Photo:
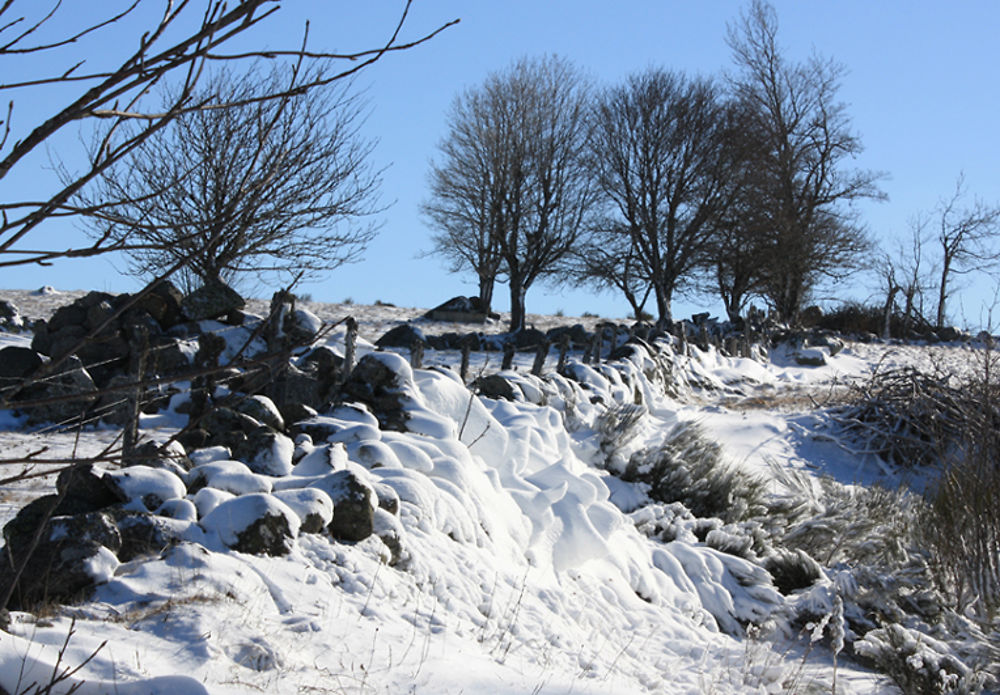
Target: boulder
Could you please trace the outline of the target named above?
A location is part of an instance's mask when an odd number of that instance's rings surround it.
[[[281,412],[292,404],[300,404],[316,409],[321,407],[325,401],[325,390],[320,380],[314,376],[288,363],[280,377],[270,381],[263,390],[265,395],[271,399]]]
[[[592,334],[588,332],[584,326],[578,323],[571,326],[561,326],[552,328],[547,331],[546,335],[553,345],[558,345],[563,341],[563,336],[567,336],[571,345],[577,347],[584,347],[590,344],[593,339]]]
[[[224,317],[234,310],[242,309],[245,305],[243,298],[225,283],[216,281],[207,283],[184,297],[181,303],[181,310],[186,318],[195,321]]]
[[[333,519],[333,503],[328,494],[317,488],[300,488],[276,491],[272,494],[296,513],[301,522],[300,533],[321,533]]]
[[[361,359],[341,387],[341,395],[344,400],[354,400],[365,404],[376,417],[382,430],[406,431],[406,423],[408,415],[405,409],[407,398],[403,388],[411,374],[409,366],[400,356],[389,353],[370,353]]]
[[[524,328],[509,336],[513,342],[516,349],[522,351],[536,350],[542,344],[548,340],[546,333],[534,328]]]
[[[277,477],[288,475],[292,470],[292,459],[295,447],[293,441],[288,437],[265,426],[261,426],[247,434],[247,438],[234,449],[233,456],[237,459],[244,462],[253,473]]]
[[[484,323],[489,316],[483,311],[478,297],[457,296],[426,312],[424,318],[436,321],[475,323]]]
[[[158,283],[149,292],[136,302],[135,307],[144,310],[158,322],[163,329],[168,329],[183,320],[182,306],[183,294],[169,281],[164,280]]]
[[[408,323],[395,326],[384,334],[376,341],[375,346],[384,348],[387,347],[404,348],[408,349],[417,344],[427,344],[427,338],[419,328]]]
[[[380,539],[390,552],[389,566],[403,569],[409,558],[409,552],[405,549],[403,540],[404,536],[403,527],[397,518],[390,513],[382,509],[376,509],[373,527],[373,533]]]
[[[209,487],[236,495],[270,492],[272,487],[269,479],[254,473],[242,462],[230,460],[212,462],[196,466],[192,469],[188,477],[188,493],[196,493],[205,487]]]
[[[121,548],[121,536],[111,516],[103,511],[91,513],[52,517],[45,526],[35,548],[31,548],[35,528],[22,528],[8,535],[9,523],[5,530],[7,545],[0,558],[0,592],[14,586],[9,608],[27,608],[44,601],[71,602],[90,590],[97,584],[110,578],[119,563],[115,555]],[[25,562],[23,571],[16,582],[15,577],[18,566]]]
[[[323,328],[324,324],[323,320],[308,310],[302,309],[297,309],[288,314],[285,318],[283,328],[288,345],[293,346],[308,345],[312,343]]]
[[[0,300],[0,327],[10,330],[19,330],[25,326],[25,322],[16,306],[11,302],[7,300]]]
[[[18,384],[22,379],[33,374],[42,367],[43,361],[37,352],[29,348],[18,346],[8,346],[0,349],[0,389]]]
[[[104,475],[104,480],[121,502],[128,503],[141,502],[145,509],[151,511],[155,510],[168,500],[182,498],[187,494],[187,488],[182,480],[170,470],[140,465],[135,465],[123,469],[109,472]]]
[[[346,469],[328,474],[311,483],[309,487],[319,489],[328,494],[333,503],[333,517],[328,526],[329,530],[334,539],[355,542],[363,540],[373,533],[375,511],[378,507],[377,502],[377,495],[373,487],[366,482],[354,470]]]
[[[201,519],[201,525],[208,531],[217,533],[224,545],[236,551],[252,554],[277,556],[286,554],[291,549],[292,543],[300,528],[300,521],[295,512],[277,498],[269,494],[252,494],[236,497],[222,502]]]
[[[827,362],[825,353],[820,348],[800,348],[794,352],[793,357],[797,365],[801,366],[816,367],[826,366]]]
[[[114,509],[110,511],[121,536],[121,546],[118,552],[118,559],[122,562],[129,562],[140,556],[156,555],[181,541],[190,523],[164,517],[145,512]]]
[[[210,433],[212,443],[232,447],[231,441],[237,443],[246,438],[233,437],[232,433],[241,433],[245,436],[261,426],[260,422],[244,413],[240,413],[228,407],[221,406],[210,409],[199,421],[198,426]]]
[[[510,401],[516,401],[519,394],[519,390],[515,390],[515,386],[510,380],[499,374],[489,374],[477,378],[471,385],[479,395],[498,400],[502,399]]]
[[[23,391],[18,400],[26,401],[35,399],[62,398],[66,399],[24,408],[29,417],[29,422],[33,424],[45,422],[62,422],[80,417],[95,400],[96,385],[88,372],[77,357],[71,356],[62,361],[60,365],[41,382],[34,384]],[[41,371],[48,371],[47,367]]]
[[[131,456],[122,464],[126,466],[139,465],[168,470],[181,477],[193,467],[194,463],[188,456],[183,445],[176,441],[171,441],[166,445],[150,440],[143,442],[137,446]],[[225,458],[230,458],[227,450]]]
[[[256,395],[248,397],[237,402],[232,406],[235,411],[250,416],[260,423],[267,426],[276,431],[284,430],[285,424],[280,412],[272,400],[262,395]]]
[[[63,497],[62,508],[69,509],[95,511],[114,505],[120,501],[113,488],[109,486],[103,477],[103,471],[97,470],[91,463],[85,463],[72,466],[60,472],[56,480],[56,488],[59,495]],[[58,513],[79,513],[75,512],[56,512]]]

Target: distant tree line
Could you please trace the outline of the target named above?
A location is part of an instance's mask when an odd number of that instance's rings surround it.
[[[574,66],[559,57],[527,58],[489,76],[482,86],[466,90],[456,98],[448,117],[448,131],[430,173],[430,196],[423,209],[433,231],[433,250],[449,260],[454,271],[472,271],[479,280],[481,302],[489,308],[496,281],[510,285],[511,330],[523,328],[525,292],[539,278],[619,291],[639,318],[651,297],[659,324],[672,321],[672,304],[678,293],[711,291],[719,295],[731,319],[737,319],[752,297],[763,297],[782,320],[795,322],[815,286],[823,279],[842,277],[860,266],[870,242],[848,203],[883,196],[876,185],[880,174],[848,168],[849,160],[863,149],[837,96],[841,67],[817,56],[801,63],[784,59],[776,42],[777,22],[772,7],[757,1],[727,33],[736,69],[724,81],[693,77],[654,67],[628,77],[622,84],[595,90]]]
[[[860,269],[880,277],[885,313],[905,312],[904,326],[924,320],[923,292],[937,289],[936,326],[946,323],[945,307],[956,276],[997,262],[995,241],[1000,209],[980,202],[965,205],[961,179],[955,195],[936,208],[937,234],[927,234],[928,219],[922,217],[910,248],[895,254],[880,253],[861,222],[854,202],[886,199],[878,184],[881,173],[851,167],[863,147],[838,96],[843,67],[816,54],[801,62],[788,59],[777,44],[777,15],[768,3],[756,0],[727,31],[734,67],[723,79],[709,79],[653,67],[629,76],[619,84],[596,89],[568,60],[554,56],[521,59],[457,96],[447,117],[447,133],[431,166],[424,216],[432,231],[432,252],[446,258],[452,271],[474,273],[483,309],[491,308],[495,283],[506,282],[510,290],[511,331],[524,327],[526,291],[538,280],[609,290],[623,296],[637,319],[651,314],[661,326],[672,322],[674,298],[683,294],[716,295],[735,322],[753,299],[763,300],[781,322],[796,323],[821,285],[837,283]],[[931,270],[920,257],[927,244],[936,244],[941,262]]]

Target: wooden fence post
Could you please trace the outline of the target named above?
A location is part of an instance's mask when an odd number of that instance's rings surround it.
[[[544,364],[549,352],[551,342],[546,337],[538,346],[531,372],[534,376],[540,376],[544,368]]]
[[[509,340],[504,343],[503,350],[503,358],[501,368],[501,370],[508,370],[512,368],[515,351],[515,346],[512,340]]]
[[[345,337],[345,349],[342,376],[342,381],[346,381],[350,373],[353,369],[356,353],[356,344],[358,332],[358,321],[353,317],[348,317],[345,322],[347,329]]]
[[[557,365],[557,372],[561,374],[565,367],[570,345],[570,337],[568,333],[563,333],[560,338],[559,351],[559,357]]]

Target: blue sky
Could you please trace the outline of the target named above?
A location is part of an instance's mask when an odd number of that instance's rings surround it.
[[[476,293],[472,278],[447,273],[439,259],[419,257],[428,247],[429,231],[420,219],[418,205],[427,196],[427,166],[445,132],[444,115],[455,94],[520,56],[553,53],[568,57],[604,85],[652,65],[696,74],[719,75],[731,64],[724,32],[747,3],[737,2],[550,0],[510,0],[503,2],[416,0],[403,34],[412,38],[456,17],[461,23],[412,51],[388,56],[358,77],[357,86],[366,90],[372,111],[364,132],[380,141],[374,153],[375,166],[387,166],[381,195],[388,208],[379,237],[371,244],[362,263],[337,269],[325,280],[301,288],[318,300],[369,303],[379,300],[405,306],[430,306],[457,294]],[[841,62],[847,68],[840,94],[866,149],[855,165],[887,173],[882,185],[890,200],[861,206],[862,216],[877,239],[906,235],[910,219],[952,192],[958,173],[964,171],[969,190],[989,201],[1000,199],[1000,140],[995,123],[1000,89],[1000,45],[994,37],[1000,22],[1000,3],[983,1],[956,2],[774,1],[780,24],[779,37],[788,58],[805,58],[812,50]],[[311,44],[317,48],[346,51],[375,46],[390,32],[404,3],[382,0],[370,2],[287,2],[256,38],[275,48],[297,45],[305,17],[311,18]],[[136,288],[136,281],[120,274],[123,262],[107,259],[61,263],[54,269],[27,268],[4,271],[0,286],[29,288],[48,283],[62,289],[91,288],[124,291]],[[617,297],[535,286],[528,293],[528,312],[577,314],[588,311],[611,317],[627,315],[625,302]],[[86,129],[64,133],[49,150],[22,166],[15,181],[3,181],[6,201],[45,185],[50,158],[71,158],[88,135]],[[950,303],[957,322],[980,323],[980,306],[993,281],[970,277],[971,285]],[[66,96],[39,92],[16,104],[25,119],[42,112]],[[92,47],[91,61],[109,61],[131,40],[123,35],[121,42],[105,40]],[[44,228],[45,240],[71,239],[81,232],[62,220]],[[836,290],[864,300],[875,288],[861,277]],[[498,309],[506,308],[505,286],[496,292]],[[683,315],[698,308],[682,301],[674,314]]]

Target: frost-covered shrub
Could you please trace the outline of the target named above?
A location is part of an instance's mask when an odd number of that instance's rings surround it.
[[[870,632],[855,645],[855,653],[872,661],[878,669],[891,677],[905,695],[937,695],[947,693],[963,694],[982,692],[983,678],[968,667],[954,655],[948,645],[923,634],[896,624],[891,624]]]
[[[841,563],[882,567],[895,567],[907,562],[916,543],[915,534],[920,523],[924,505],[919,497],[904,490],[892,490],[876,485],[869,487],[847,486],[825,479],[821,481],[822,493],[808,515],[790,520],[781,539],[783,546],[803,550],[826,567]]]
[[[666,435],[662,444],[633,454],[621,474],[623,480],[648,484],[650,499],[663,503],[682,502],[696,517],[717,517],[729,523],[757,516],[764,512],[762,481],[726,463],[718,444],[705,438],[697,425],[685,423],[678,425]]]
[[[811,586],[821,577],[823,572],[821,566],[803,550],[777,549],[764,559],[763,566],[771,575],[775,585],[781,593],[787,595],[797,590]]]
[[[929,497],[930,503],[923,518],[926,543],[931,550],[933,571],[937,586],[946,594],[957,611],[964,612],[971,607],[980,618],[993,619],[1000,608],[1000,520],[997,513],[997,502],[1000,498],[1000,469],[996,466],[1000,456],[1000,447],[995,440],[997,433],[991,429],[978,435],[944,473]]]
[[[648,411],[644,406],[637,404],[624,404],[609,406],[597,419],[597,430],[600,436],[600,450],[607,458],[611,466],[621,465],[610,462],[612,458],[633,440],[637,433],[636,428]]]

